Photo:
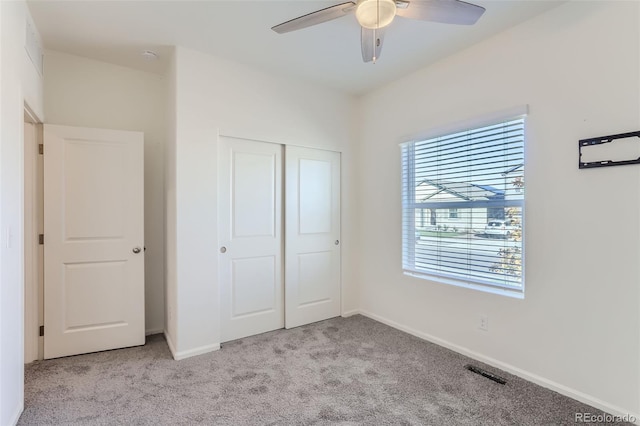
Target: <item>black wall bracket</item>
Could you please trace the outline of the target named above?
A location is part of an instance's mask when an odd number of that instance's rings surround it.
[[[640,157],[633,159],[617,161],[607,160],[587,162],[582,162],[582,148],[589,146],[598,145],[606,143],[610,143],[616,140],[634,137],[640,138],[640,131],[626,133],[579,140],[579,169],[604,167],[635,164],[640,164]]]

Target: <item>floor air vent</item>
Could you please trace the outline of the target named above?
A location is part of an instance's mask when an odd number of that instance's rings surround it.
[[[468,370],[498,383],[503,385],[506,384],[506,380],[503,378],[487,371],[478,367],[469,364],[464,367]]]

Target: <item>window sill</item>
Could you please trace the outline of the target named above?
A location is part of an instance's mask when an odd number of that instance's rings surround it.
[[[524,293],[524,289],[510,289],[479,284],[472,283],[445,277],[408,271],[403,271],[404,275],[420,279],[446,284],[484,292],[523,300],[525,298]]]

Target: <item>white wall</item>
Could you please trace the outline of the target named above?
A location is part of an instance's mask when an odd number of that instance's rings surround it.
[[[25,46],[26,20],[30,18],[25,2],[20,1],[10,2],[1,1],[0,6],[0,99],[0,425],[14,424],[22,411],[24,388],[23,350],[24,273],[23,269],[24,255],[22,235],[24,215],[23,198],[24,165],[23,160],[23,126],[25,102],[40,120],[44,118],[42,104],[42,80],[26,56]]]
[[[577,166],[577,140],[584,138],[640,130],[640,5],[636,2],[572,2],[564,5],[362,98],[358,211],[368,213],[360,218],[360,307],[364,313],[475,356],[613,412],[640,413],[640,350],[639,345],[640,165],[580,171]],[[409,135],[467,120],[529,103],[526,149],[526,298],[519,300],[404,276],[401,271],[401,209],[399,145]],[[489,316],[489,332],[477,330],[481,313]]]
[[[145,319],[147,333],[156,333],[164,331],[164,145],[166,137],[165,121],[166,83],[163,77],[158,75],[58,52],[47,52],[44,59],[45,75],[44,82],[45,110],[48,123],[74,126],[139,131],[144,132],[145,226]]]
[[[175,311],[168,314],[176,317],[175,334],[168,334],[178,358],[217,348],[220,342],[219,299],[217,260],[218,256],[217,235],[217,140],[218,134],[342,151],[342,202],[343,305],[345,311],[356,308],[356,304],[351,285],[351,249],[353,242],[351,213],[353,209],[352,168],[352,154],[348,146],[352,135],[353,101],[350,97],[313,86],[266,75],[241,65],[178,47],[175,60],[176,86],[175,97],[176,115],[175,160],[176,216],[168,226],[176,229],[175,247],[169,240],[167,245],[168,263],[176,266],[176,274],[167,283],[169,297],[175,297],[176,301],[168,301],[168,306],[175,306]]]
[[[176,265],[177,257],[177,225],[176,214],[177,210],[176,197],[176,122],[177,118],[176,93],[176,55],[174,51],[166,77],[167,91],[166,113],[167,131],[165,151],[165,260],[164,264],[165,280],[165,335],[172,352],[175,352],[175,346],[173,342],[177,337],[177,322],[175,313],[177,302],[177,269]]]

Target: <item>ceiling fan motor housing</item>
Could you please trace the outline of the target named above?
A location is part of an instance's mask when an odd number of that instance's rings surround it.
[[[356,11],[356,18],[361,26],[368,29],[375,29],[384,28],[392,22],[396,13],[396,3],[392,0],[364,0],[358,4]]]

